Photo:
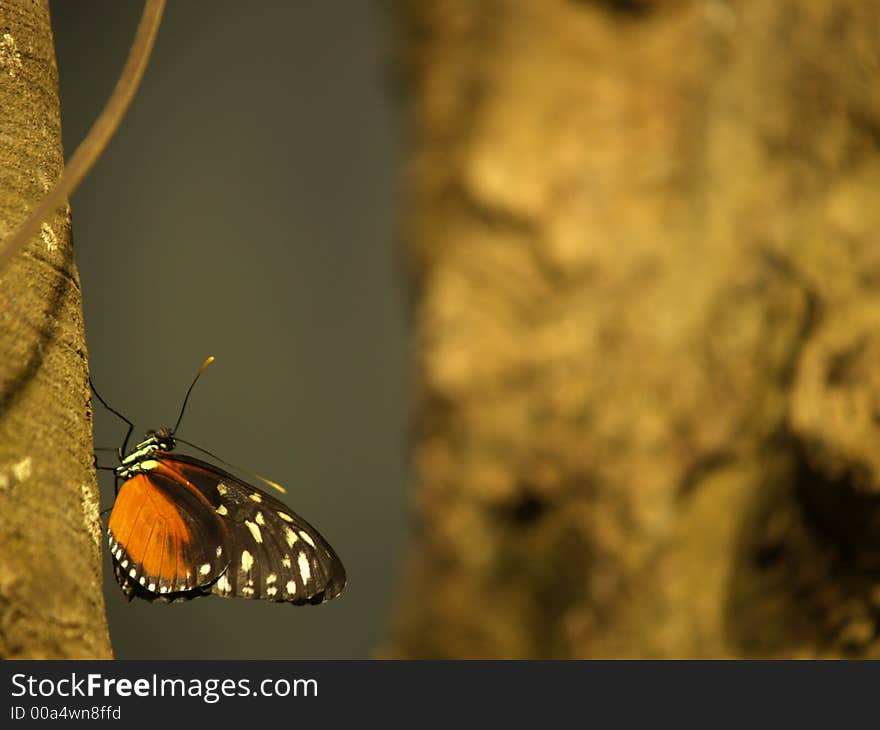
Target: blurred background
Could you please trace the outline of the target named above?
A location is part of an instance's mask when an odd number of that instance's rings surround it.
[[[379,644],[399,570],[405,520],[406,331],[398,232],[400,134],[397,103],[390,84],[388,17],[376,3],[272,3],[250,6],[212,1],[169,3],[147,74],[125,122],[96,168],[72,198],[76,257],[82,282],[91,374],[105,399],[137,424],[135,439],[147,429],[173,424],[186,388],[206,355],[218,358],[194,392],[179,434],[233,462],[286,484],[288,505],[319,528],[341,555],[351,577],[344,599],[317,608],[206,599],[172,607],[123,602],[105,554],[105,592],[112,642],[116,657],[366,657]],[[51,2],[61,89],[65,151],[70,155],[104,105],[123,66],[142,8],[142,2]],[[96,405],[96,444],[119,446],[125,425]],[[112,505],[112,481],[102,475],[102,508]]]

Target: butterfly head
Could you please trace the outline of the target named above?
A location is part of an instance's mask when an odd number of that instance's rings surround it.
[[[165,428],[147,431],[143,441],[136,445],[122,460],[120,465],[116,470],[116,475],[123,479],[129,478],[135,474],[147,471],[155,465],[152,457],[157,452],[169,452],[174,450],[176,444],[173,433],[170,429]]]
[[[150,443],[154,443],[159,451],[170,451],[174,449],[176,444],[173,430],[166,427],[156,430],[150,430],[146,432],[143,444]]]

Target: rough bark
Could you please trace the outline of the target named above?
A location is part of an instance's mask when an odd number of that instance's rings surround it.
[[[653,2],[409,0],[399,3],[412,124],[408,242],[412,262],[419,387],[414,467],[417,532],[387,655],[400,657],[685,657],[880,656],[880,294],[880,153],[880,6],[860,0],[657,0]]]
[[[97,484],[93,467],[90,404],[79,278],[73,261],[69,209],[66,205],[42,225],[41,230],[0,274],[0,656],[7,658],[107,658],[111,654],[102,594]],[[8,0],[0,3],[0,238],[7,237],[59,176],[63,167],[57,73],[47,2]]]

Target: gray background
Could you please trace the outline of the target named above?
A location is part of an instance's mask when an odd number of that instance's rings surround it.
[[[390,58],[391,27],[382,5],[367,1],[243,3],[171,0],[141,90],[110,148],[72,198],[74,242],[82,282],[91,373],[103,396],[137,424],[136,437],[148,428],[172,424],[190,379],[207,354],[218,357],[195,391],[179,435],[286,485],[286,502],[319,528],[339,552],[349,572],[349,588],[341,599],[316,608],[208,598],[179,605],[125,604],[105,561],[105,589],[113,647],[119,658],[188,657],[369,657],[384,632],[400,567],[405,525],[406,322],[397,223],[400,123]],[[142,9],[141,1],[51,2],[60,77],[65,150],[69,157],[106,101],[122,67]],[[117,446],[125,427],[96,405],[96,444]],[[112,479],[102,482],[102,508],[112,504]]]

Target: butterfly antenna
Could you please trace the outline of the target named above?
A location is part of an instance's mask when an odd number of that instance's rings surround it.
[[[171,435],[175,434],[179,426],[185,411],[186,406],[191,393],[196,383],[207,367],[213,363],[215,359],[213,356],[209,356],[202,364],[187,391],[176,423],[174,427],[171,431]]]
[[[175,436],[175,440],[199,451],[224,464],[238,471],[255,478],[282,493],[286,493],[286,489],[279,484],[263,476],[222,459],[211,452],[193,443],[186,441]]]
[[[133,423],[118,411],[112,407],[105,401],[97,390],[90,376],[89,377],[89,381],[92,391],[104,408],[111,412],[128,425],[128,429],[122,447],[117,450],[120,460],[127,447],[127,444],[134,427]]]

